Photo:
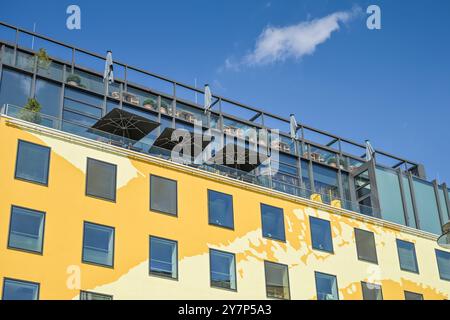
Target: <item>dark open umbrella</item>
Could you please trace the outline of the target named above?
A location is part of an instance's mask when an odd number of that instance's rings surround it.
[[[180,139],[177,141],[172,139],[172,135],[175,129],[171,128],[165,128],[156,140],[153,145],[159,148],[162,148],[168,150],[173,150],[177,144],[179,144],[182,139],[184,144],[188,144],[191,148],[191,155],[197,156],[199,152],[203,151],[211,141],[210,137],[203,137],[201,133],[195,133],[191,131],[185,131],[184,135],[177,137]],[[200,142],[200,144],[196,146],[196,142]]]
[[[146,118],[121,109],[115,108],[95,123],[91,128],[136,141],[140,140],[146,136],[152,131],[159,126],[159,123]]]

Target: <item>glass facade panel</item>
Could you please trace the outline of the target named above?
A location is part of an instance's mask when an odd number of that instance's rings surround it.
[[[421,229],[432,233],[440,235],[441,233],[441,226],[434,188],[433,184],[414,178],[414,186],[415,196],[420,224]]]
[[[83,252],[83,262],[92,263],[112,267],[114,260],[114,230],[113,228],[85,222],[84,225]]]
[[[447,252],[440,250],[435,249],[436,253],[437,262],[440,278],[443,280],[450,281],[450,252]]]
[[[61,109],[60,111],[61,86],[41,79],[36,79],[36,89],[35,96],[41,105],[41,113],[55,117],[59,118]]]
[[[229,228],[234,228],[233,215],[233,200],[232,196],[222,193],[210,190],[208,190],[208,201],[209,223],[212,224]]]
[[[311,190],[311,183],[309,169],[309,161],[303,160],[301,160],[301,165],[302,183],[302,188],[307,190]]]
[[[177,183],[176,181],[157,176],[151,175],[150,188],[150,198],[151,210],[155,211],[169,214],[173,215],[177,215]]]
[[[263,204],[261,204],[262,226],[262,231],[264,237],[270,238],[282,241],[285,241],[285,233],[284,218],[283,209]]]
[[[235,257],[234,254],[214,250],[210,250],[210,268],[211,286],[214,287],[223,288],[232,290],[236,290],[237,286],[236,285]]]
[[[329,202],[333,199],[339,198],[339,191],[338,182],[337,171],[333,169],[313,163],[313,168],[314,186],[315,192],[321,194],[325,202]]]
[[[383,300],[383,298],[382,289],[380,285],[363,282],[361,284],[362,286],[363,300]]]
[[[98,119],[86,116],[76,113],[68,111],[64,111],[63,114],[63,118],[65,122],[69,122],[75,124],[85,127],[87,129],[93,126],[98,120]]]
[[[317,294],[317,300],[339,300],[337,281],[336,276],[315,272],[315,278]]]
[[[414,242],[412,243],[400,240],[397,239],[397,246],[400,264],[400,268],[403,270],[412,272],[417,273],[419,272],[416,255]]]
[[[90,196],[96,197],[108,200],[115,201],[116,197],[116,185],[117,169],[116,165],[111,164],[100,161],[93,159],[87,159],[86,187],[86,194]]]
[[[32,78],[30,76],[4,68],[1,80],[0,87],[0,108],[5,104],[10,104],[16,106],[21,107],[25,106],[31,94],[31,82]]]
[[[290,299],[289,279],[288,272],[288,267],[285,265],[265,261],[265,271],[266,289],[267,297],[271,298],[282,299]]]
[[[356,245],[357,249],[358,259],[361,260],[374,263],[378,263],[377,256],[374,234],[371,232],[359,229],[355,229],[355,237]]]
[[[448,209],[445,198],[445,192],[443,188],[444,187],[439,187],[439,193],[438,191],[439,197],[440,205],[442,212],[442,216],[444,223],[449,220],[450,220],[450,213],[448,210]]]
[[[4,281],[2,299],[5,300],[38,300],[39,296],[39,284],[22,281],[9,279],[4,278]]]
[[[69,110],[85,114],[91,117],[100,118],[102,115],[102,109],[72,100],[69,98],[65,98],[64,101],[64,106],[65,110]]]
[[[377,167],[376,170],[376,180],[381,210],[381,214],[383,219],[404,225],[406,224],[405,219],[402,199],[399,180],[398,173],[385,168]]]
[[[19,141],[18,145],[16,169],[15,175],[16,179],[20,179],[46,185],[48,184],[49,167],[50,157],[50,148],[23,141]]]
[[[19,249],[33,252],[42,253],[43,245],[44,223],[45,215],[41,212],[18,207],[13,206],[12,208],[10,226],[10,232],[8,242],[8,247],[11,248]]]
[[[174,241],[159,238],[155,237],[150,237],[150,273],[165,277],[176,279],[178,275],[177,274],[177,243]]]
[[[333,253],[333,247],[331,230],[331,226],[329,221],[312,217],[310,217],[310,224],[312,243],[312,248],[316,249]]]
[[[402,177],[404,192],[406,204],[408,220],[410,226],[414,228],[417,228],[416,219],[415,220],[414,209],[412,200],[411,189],[409,183],[409,179],[405,176],[403,175]]]

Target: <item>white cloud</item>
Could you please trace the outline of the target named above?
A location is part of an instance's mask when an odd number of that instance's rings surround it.
[[[261,33],[256,42],[254,50],[245,56],[239,61],[232,63],[230,59],[226,59],[224,68],[231,70],[238,70],[240,65],[246,65],[253,66],[269,64],[282,61],[289,59],[299,59],[306,55],[310,55],[314,53],[318,45],[323,43],[329,39],[332,33],[340,29],[340,24],[345,23],[362,11],[358,7],[350,11],[344,11],[336,12],[322,18],[312,20],[285,27],[277,27],[269,26]]]

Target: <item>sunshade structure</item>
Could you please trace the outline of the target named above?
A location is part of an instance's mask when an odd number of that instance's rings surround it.
[[[102,131],[131,140],[138,141],[145,137],[152,131],[159,126],[159,123],[121,109],[115,108],[95,123],[91,128]]]
[[[155,141],[153,146],[171,151],[180,143],[186,144],[190,145],[191,149],[191,155],[195,157],[208,146],[211,141],[210,137],[202,135],[201,133],[195,133],[191,131],[185,130],[184,134],[180,134],[177,139],[172,139],[173,134],[176,129],[170,128],[165,128]]]
[[[251,172],[258,167],[265,161],[268,159],[268,156],[251,149],[236,144],[230,143],[231,144],[226,144],[223,148],[216,152],[214,156],[208,161],[212,162],[247,172]]]

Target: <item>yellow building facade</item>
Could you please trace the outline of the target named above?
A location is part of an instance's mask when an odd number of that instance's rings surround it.
[[[111,296],[115,299],[267,299],[265,261],[288,266],[289,299],[317,299],[315,272],[336,276],[339,300],[363,299],[362,283],[381,286],[383,299],[405,299],[405,291],[422,295],[425,300],[434,299],[441,300],[450,298],[450,282],[440,278],[435,249],[446,251],[437,247],[435,236],[426,232],[355,213],[315,201],[292,196],[229,178],[39,126],[9,117],[1,117],[0,138],[2,149],[0,164],[0,279],[15,279],[39,284],[39,299],[79,299],[82,290]],[[45,213],[42,253],[34,253],[8,248],[12,205]],[[50,148],[48,185],[40,185],[15,178],[18,142],[25,141]],[[83,224],[89,222],[114,228],[113,267],[104,267],[83,262]],[[115,165],[117,172],[115,202],[86,196],[86,173],[88,158]],[[177,241],[177,279],[168,279],[149,274],[149,240],[151,236]],[[210,285],[210,249],[235,254],[236,290],[225,290]],[[164,214],[150,209],[150,175],[176,180],[176,216]],[[232,195],[234,229],[221,228],[208,223],[208,189]],[[284,218],[285,241],[278,241],[262,236],[261,204],[282,208]],[[316,217],[330,222],[333,246],[333,253],[312,249],[310,217]],[[373,232],[376,247],[377,263],[366,262],[358,259],[355,237],[355,229]],[[419,274],[400,270],[396,239],[414,243],[416,252]]]

